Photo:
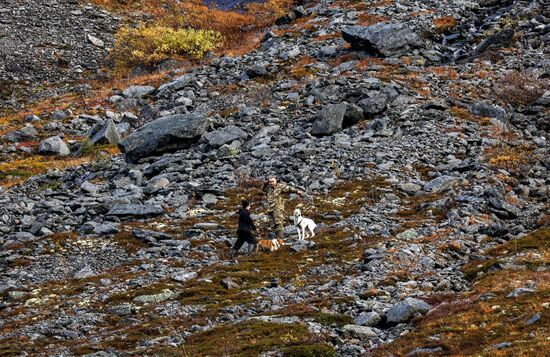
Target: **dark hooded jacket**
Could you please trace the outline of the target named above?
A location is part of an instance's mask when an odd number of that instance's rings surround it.
[[[238,230],[244,229],[249,231],[256,230],[256,228],[252,219],[249,211],[243,208],[240,208],[238,212],[239,216],[239,219]]]

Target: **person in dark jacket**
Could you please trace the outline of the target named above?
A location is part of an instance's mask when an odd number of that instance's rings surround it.
[[[253,221],[250,215],[250,203],[244,199],[241,203],[242,207],[238,212],[239,216],[239,220],[237,232],[237,241],[231,249],[229,253],[230,258],[233,259],[239,250],[245,242],[249,243],[252,247],[250,251],[253,251],[257,243],[256,239],[253,233],[256,229]]]

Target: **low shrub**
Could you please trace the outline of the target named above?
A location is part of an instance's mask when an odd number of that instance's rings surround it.
[[[135,29],[127,28],[123,28],[117,33],[116,38],[117,41],[113,52],[115,59],[119,65],[137,65],[141,64],[150,65],[155,65],[169,58],[177,56],[182,56],[199,60],[206,54],[222,46],[224,42],[224,38],[219,32],[211,30],[177,29],[161,26],[141,26]]]
[[[505,103],[510,104],[515,107],[527,106],[532,104],[540,98],[543,94],[546,86],[544,81],[533,78],[523,73],[513,71],[502,77],[497,83],[496,94],[499,99]]]
[[[457,22],[455,18],[450,16],[442,16],[444,17],[434,18],[433,21],[433,25],[437,32],[446,33],[450,31],[456,27],[457,26]]]

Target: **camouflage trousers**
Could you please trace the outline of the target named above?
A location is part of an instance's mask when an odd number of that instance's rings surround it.
[[[285,223],[285,216],[283,211],[276,211],[270,214],[273,224],[273,229],[276,234],[278,238],[282,239],[283,238],[283,234]]]

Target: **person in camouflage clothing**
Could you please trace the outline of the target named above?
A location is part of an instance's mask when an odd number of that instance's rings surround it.
[[[267,196],[268,206],[269,213],[273,222],[274,228],[277,238],[282,239],[285,221],[285,212],[283,194],[295,193],[301,197],[305,196],[300,190],[281,182],[277,182],[276,177],[269,177],[267,181],[263,186],[263,189]]]

